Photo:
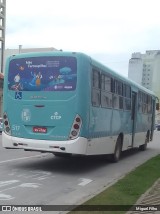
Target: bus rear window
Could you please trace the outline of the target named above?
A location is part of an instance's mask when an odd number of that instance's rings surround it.
[[[8,80],[8,88],[9,90],[28,91],[72,91],[76,89],[77,75],[77,62],[75,57],[53,56],[49,56],[45,57],[39,57],[25,58],[15,59],[11,60],[9,67]]]

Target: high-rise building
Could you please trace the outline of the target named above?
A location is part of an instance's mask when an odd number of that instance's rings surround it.
[[[146,88],[153,91],[156,94],[160,102],[160,50],[147,50],[145,54],[141,54],[140,52],[133,53],[131,59],[129,60],[128,75],[129,78],[145,87]],[[159,119],[158,118],[160,124],[160,117]]]
[[[145,87],[150,90],[154,91],[160,99],[160,50],[149,50],[144,54],[139,53],[141,52],[133,53],[131,59],[129,60],[128,75],[129,78]]]
[[[129,62],[128,77],[134,81],[140,84],[142,84],[142,73],[143,67],[142,54],[139,52],[135,52],[137,53],[133,53],[131,59],[130,58]]]

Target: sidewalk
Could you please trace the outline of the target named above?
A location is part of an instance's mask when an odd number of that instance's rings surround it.
[[[140,211],[130,211],[125,214],[140,214],[144,213],[147,214],[145,213],[156,214],[160,214],[160,210],[158,211],[154,211],[157,209],[154,209],[154,205],[158,205],[160,208],[160,177],[149,190],[148,190],[143,194],[142,195],[138,200],[135,205],[137,205],[139,208],[139,205],[148,207],[149,206],[151,210],[149,211],[150,210],[146,211],[148,210],[143,211],[139,210]]]

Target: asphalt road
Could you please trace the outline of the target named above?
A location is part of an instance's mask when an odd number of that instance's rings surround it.
[[[111,163],[99,157],[74,157],[69,159],[59,158],[51,154],[43,154],[35,152],[26,152],[22,150],[7,150],[1,147],[1,135],[0,138],[0,205],[43,205],[72,204],[80,204],[100,192],[105,188],[112,184],[139,165],[154,156],[160,153],[160,132],[156,131],[155,130],[154,139],[148,146],[147,151],[141,152],[136,149],[132,151],[124,152],[121,160],[117,163]]]

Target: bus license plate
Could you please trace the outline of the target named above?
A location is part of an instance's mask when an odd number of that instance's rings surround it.
[[[43,127],[33,127],[33,132],[36,133],[47,133],[47,128]]]

